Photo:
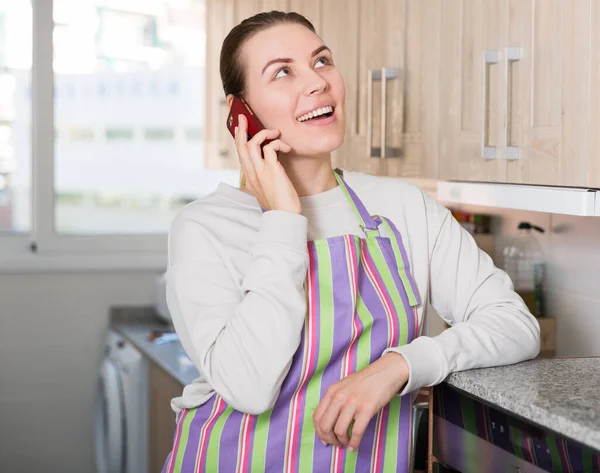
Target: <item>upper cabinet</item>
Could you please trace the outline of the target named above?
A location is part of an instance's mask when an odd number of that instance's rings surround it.
[[[326,44],[332,49],[336,65],[344,77],[346,86],[346,139],[344,145],[334,153],[334,164],[353,170],[382,175],[401,176],[433,176],[437,174],[437,152],[438,110],[437,96],[439,75],[427,74],[429,70],[437,69],[439,54],[439,36],[430,34],[439,27],[440,15],[436,0],[322,0],[320,34]]]
[[[560,0],[459,0],[450,2],[440,2],[444,21],[441,27],[440,84],[440,177],[446,179],[589,187],[600,187],[600,140],[595,131],[600,125],[600,4],[593,0],[567,2]]]
[[[211,167],[239,167],[234,144],[225,127],[227,112],[217,66],[222,39],[235,24],[256,12],[274,9],[299,12],[308,17],[332,52],[346,84],[346,141],[333,155],[334,166],[380,175],[569,186],[600,187],[600,80],[600,1],[590,0],[207,0],[207,165]]]
[[[439,36],[431,33],[439,28],[441,18],[437,0],[208,0],[207,49],[207,167],[238,167],[234,143],[224,125],[228,110],[224,100],[218,68],[219,53],[223,39],[229,30],[241,20],[257,12],[274,9],[299,12],[311,20],[322,39],[332,50],[336,65],[343,75],[346,86],[346,139],[342,147],[333,153],[334,165],[349,169],[384,175],[424,176],[431,177],[437,175],[438,90],[439,74],[429,73],[438,68],[439,48]]]

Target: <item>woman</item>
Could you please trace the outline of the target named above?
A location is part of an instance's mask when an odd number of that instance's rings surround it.
[[[220,72],[229,105],[235,95],[244,97],[266,128],[247,141],[247,122],[242,115],[234,138],[246,183],[239,189],[222,183],[214,193],[187,206],[175,219],[171,230],[167,296],[174,323],[184,348],[201,373],[172,404],[178,415],[174,447],[165,464],[164,472],[307,472],[344,471],[409,472],[412,394],[421,387],[439,384],[450,372],[479,367],[515,363],[538,355],[540,327],[514,292],[510,281],[477,246],[446,209],[412,185],[398,180],[332,170],[330,153],[343,143],[345,126],[344,83],[331,54],[307,19],[295,13],[269,12],[245,20],[229,33],[222,46]],[[436,337],[421,336],[428,301],[452,327]]]

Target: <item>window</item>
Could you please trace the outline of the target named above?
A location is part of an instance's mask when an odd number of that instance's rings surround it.
[[[204,145],[203,141],[205,76],[205,1],[183,2],[172,0],[107,2],[103,0],[49,0],[41,2],[20,1],[0,2],[0,269],[9,256],[34,249],[37,255],[149,254],[165,255],[167,231],[175,214],[188,202],[213,191],[220,181],[237,184],[238,172],[204,169]]]
[[[172,141],[174,138],[174,130],[169,128],[149,128],[145,130],[145,139],[149,141]]]
[[[31,11],[26,2],[5,2],[0,8],[0,235],[14,236],[28,233],[31,229],[32,200],[31,157],[31,98],[29,93],[31,82],[31,63],[32,59],[31,40],[20,36],[19,26],[31,29]]]

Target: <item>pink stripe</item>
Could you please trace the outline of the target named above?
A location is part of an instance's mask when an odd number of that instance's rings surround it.
[[[414,338],[412,339],[419,337],[420,335],[420,329],[419,324],[417,307],[415,305],[413,308],[414,319],[415,321],[415,331]]]
[[[217,394],[211,415],[202,427],[199,442],[199,447],[196,458],[196,464],[194,469],[196,473],[200,472],[201,459],[204,457],[207,447],[209,438],[209,434],[214,424],[219,416],[225,409],[225,401]]]
[[[288,442],[285,471],[291,473],[295,471],[295,460],[297,457],[300,432],[299,426],[297,422],[297,418],[300,402],[303,398],[305,393],[305,387],[308,381],[309,375],[313,368],[315,361],[315,351],[313,347],[316,335],[314,318],[316,317],[317,309],[316,305],[317,303],[314,293],[315,280],[318,279],[313,275],[314,267],[314,258],[313,251],[309,251],[310,259],[310,265],[308,285],[308,295],[310,311],[307,321],[304,358],[306,361],[301,376],[301,380],[296,391],[292,397],[292,405],[290,411],[290,416],[288,436]]]
[[[384,434],[383,433],[384,423],[383,419],[387,417],[388,411],[388,404],[379,413],[376,426],[376,434],[373,455],[371,469],[372,473],[376,473],[379,472],[382,466],[382,447],[383,443],[382,439]]]
[[[251,438],[253,430],[252,429],[255,418],[255,416],[245,414],[243,420],[242,431],[241,452],[241,456],[238,463],[237,473],[245,473],[249,471],[251,466],[249,463]]]
[[[351,284],[350,285],[352,293],[353,307],[356,308],[357,301],[358,285],[357,271],[356,252],[355,240],[346,234],[345,238],[347,243],[347,251],[350,269]]]
[[[170,461],[168,469],[168,473],[173,473],[174,464],[178,449],[184,421],[186,416],[189,411],[188,409],[183,409],[178,423],[177,428],[176,436],[173,449],[171,455]]]
[[[382,281],[376,275],[376,270],[372,265],[367,254],[364,242],[361,248],[366,271],[373,284],[373,286],[384,306],[388,322],[390,329],[388,335],[388,348],[397,345],[398,335],[398,317],[394,317],[394,312],[392,308],[392,304],[382,287],[385,287]]]
[[[566,469],[566,473],[573,473],[573,468],[570,462],[570,460],[566,447],[565,441],[563,439],[559,439],[558,444],[559,449],[561,456],[561,458],[563,465]]]

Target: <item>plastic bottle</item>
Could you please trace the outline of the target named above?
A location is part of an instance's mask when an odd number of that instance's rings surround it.
[[[514,285],[515,290],[522,298],[533,315],[537,317],[545,316],[544,297],[546,270],[546,260],[542,247],[532,230],[543,233],[543,229],[528,222],[521,222],[518,227],[519,233],[503,250],[503,263],[504,269],[510,277]]]

